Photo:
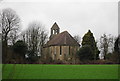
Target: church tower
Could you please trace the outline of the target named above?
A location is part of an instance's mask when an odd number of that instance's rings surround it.
[[[56,21],[51,28],[51,30],[50,41],[55,35],[59,34],[60,30],[60,29],[57,24]]]

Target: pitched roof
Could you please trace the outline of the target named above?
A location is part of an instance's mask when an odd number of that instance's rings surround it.
[[[55,22],[51,28],[52,29],[59,29],[59,27],[56,22]]]
[[[73,46],[80,46],[78,42],[66,31],[65,31],[61,33],[60,33],[57,35],[52,39],[47,42],[47,46],[60,46],[64,45]]]

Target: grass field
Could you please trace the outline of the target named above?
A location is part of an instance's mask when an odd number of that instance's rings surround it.
[[[43,64],[45,65],[41,64],[13,64],[15,65],[11,64],[4,64],[3,67],[3,79],[118,79],[118,65],[51,65]]]

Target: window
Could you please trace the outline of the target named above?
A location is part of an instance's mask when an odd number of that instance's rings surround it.
[[[53,30],[53,34],[56,34],[55,30]]]
[[[62,47],[60,45],[60,55],[62,55]]]
[[[70,54],[70,45],[69,47],[69,56]]]

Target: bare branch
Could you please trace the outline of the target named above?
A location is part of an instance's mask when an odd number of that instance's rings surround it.
[[[18,16],[15,11],[9,8],[5,8],[7,9],[3,9],[1,12],[1,22],[0,22],[2,29],[2,35],[3,39],[2,37],[3,41],[6,41],[7,42],[9,38],[9,42],[11,39],[12,41],[14,37],[14,40],[16,40],[14,36],[18,36],[15,34],[17,34],[17,30],[19,29],[20,24],[20,20]],[[11,36],[11,33],[15,35]],[[14,32],[16,33],[13,33]]]

